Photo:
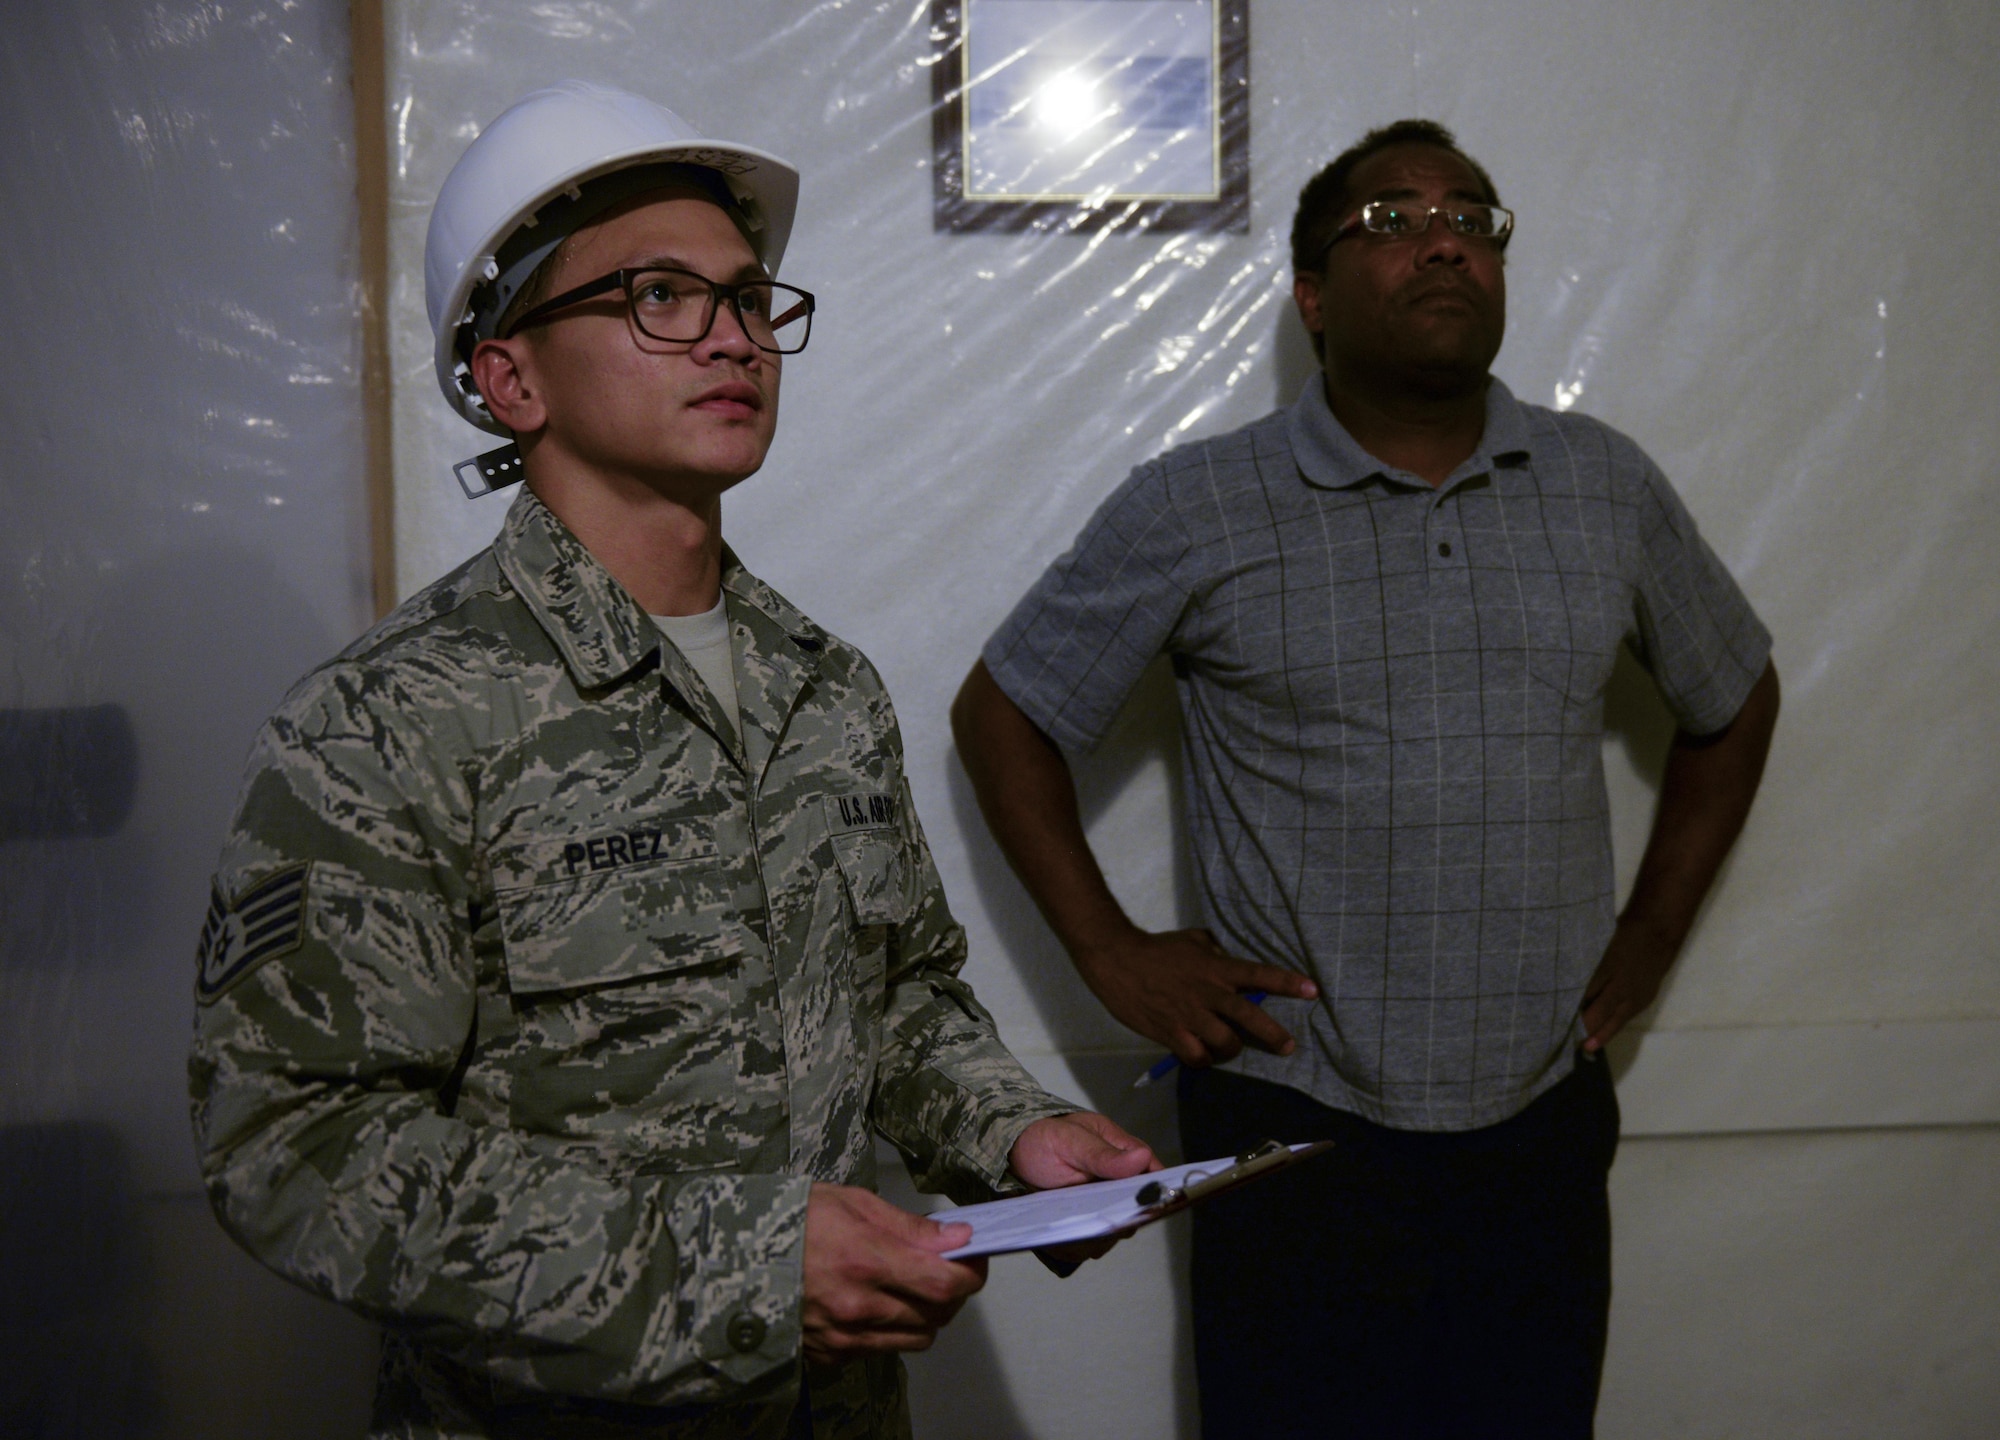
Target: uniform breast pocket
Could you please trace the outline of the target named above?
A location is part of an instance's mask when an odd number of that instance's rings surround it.
[[[648,826],[496,849],[492,863],[510,989],[517,995],[601,986],[674,971],[710,961],[729,945],[724,922],[728,900],[712,830],[701,820],[670,826]]]
[[[631,830],[579,840],[529,843],[492,856],[507,978],[520,1030],[512,1065],[511,1120],[524,1130],[571,1139],[592,1139],[642,1162],[706,1169],[733,1162],[742,1147],[741,1127],[736,1124],[745,1044],[741,965],[746,941],[731,907],[712,832],[697,823],[674,830]]]
[[[893,790],[827,796],[822,803],[848,919],[846,959],[856,1021],[866,1033],[886,1002],[885,979],[891,928],[908,922],[915,910],[917,877],[912,852],[904,834],[901,795]]]
[[[853,999],[855,1023],[864,1029],[860,1039],[864,1049],[874,1045],[872,1026],[886,1002],[885,982],[889,939],[895,927],[908,921],[914,912],[914,874],[909,853],[897,829],[882,829],[834,835],[832,842],[849,922],[846,947],[846,975]]]
[[[833,837],[834,849],[855,927],[863,929],[901,924],[909,918],[914,906],[914,879],[907,849],[898,830],[883,829],[837,834]]]

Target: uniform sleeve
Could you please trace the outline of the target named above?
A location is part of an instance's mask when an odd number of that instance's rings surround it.
[[[1102,741],[1142,672],[1167,644],[1187,606],[1188,533],[1157,463],[1140,467],[1106,499],[1070,549],[1043,574],[984,647],[982,658],[1001,689],[1048,735],[1066,749],[1087,753]]]
[[[949,914],[940,878],[903,783],[898,806],[918,897],[910,919],[896,928],[888,959],[887,1010],[874,1099],[874,1126],[900,1150],[919,1189],[944,1192],[958,1203],[976,1203],[1022,1187],[1009,1175],[1008,1158],[1016,1139],[1034,1121],[1084,1109],[1044,1090],[1002,1044],[994,1021],[959,974],[967,953],[964,929]]]
[[[1637,510],[1637,546],[1634,653],[1653,678],[1682,729],[1699,736],[1720,731],[1734,719],[1769,660],[1772,638],[1725,567],[1700,535],[1690,514],[1659,469],[1641,455],[1642,474]]]
[[[282,710],[261,735],[221,865],[202,946],[190,1077],[195,1140],[210,1199],[228,1233],[265,1265],[494,1379],[537,1389],[650,1404],[713,1403],[781,1383],[795,1365],[807,1179],[771,1175],[647,1176],[626,1184],[544,1151],[503,1128],[453,1118],[451,1081],[472,1036],[478,999],[469,925],[472,797],[457,766],[420,726],[421,711],[375,675],[331,672]]]

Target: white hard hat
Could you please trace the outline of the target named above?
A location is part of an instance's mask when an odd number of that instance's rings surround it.
[[[633,168],[673,163],[703,167],[719,174],[737,208],[734,217],[769,274],[775,275],[794,219],[799,175],[791,165],[757,148],[704,137],[678,115],[656,103],[607,86],[572,79],[532,92],[502,113],[472,142],[445,180],[432,212],[425,246],[425,281],[436,373],[449,404],[471,424],[500,435],[509,433],[490,416],[469,373],[468,357],[534,269],[562,238],[625,194],[645,187],[641,176],[625,187],[585,184]]]

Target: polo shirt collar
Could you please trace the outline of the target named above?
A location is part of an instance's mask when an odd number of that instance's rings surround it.
[[[1287,414],[1288,439],[1302,478],[1314,486],[1336,489],[1349,487],[1378,476],[1407,485],[1413,478],[1391,470],[1354,440],[1332,413],[1326,397],[1323,373],[1314,373]],[[1486,420],[1481,440],[1473,455],[1457,469],[1445,489],[1465,478],[1490,472],[1498,464],[1511,464],[1527,458],[1531,450],[1528,425],[1521,406],[1498,377],[1489,377],[1486,395]]]

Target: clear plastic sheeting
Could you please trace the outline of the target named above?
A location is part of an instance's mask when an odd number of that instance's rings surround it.
[[[985,834],[947,738],[946,706],[986,635],[1134,463],[1289,403],[1315,370],[1290,306],[1286,235],[1298,186],[1367,127],[1419,113],[1451,124],[1519,213],[1501,375],[1524,400],[1596,414],[1636,437],[1663,465],[1774,631],[1787,702],[1764,799],[1651,1024],[1657,1036],[1832,1035],[1814,1054],[1840,1067],[1842,1033],[2000,1024],[1993,648],[1999,289],[1984,253],[2000,204],[1980,162],[2000,145],[2000,10],[1963,0],[1798,7],[1551,0],[1520,4],[1251,2],[1250,231],[939,234],[933,227],[931,0],[410,0],[386,11],[398,585],[408,594],[487,542],[512,493],[466,502],[449,468],[492,442],[449,414],[433,380],[420,280],[423,228],[439,181],[477,128],[530,87],[564,75],[617,83],[801,166],[803,200],[783,275],[821,298],[811,349],[788,364],[779,439],[766,469],[726,502],[728,537],[753,568],[878,661],[899,701],[917,801],[974,952],[971,979],[1045,1078],[1171,1146],[1171,1092],[1126,1088],[1150,1055],[1084,991]],[[358,1435],[373,1344],[366,1326],[258,1271],[220,1235],[195,1184],[183,1097],[193,946],[248,737],[288,684],[368,620],[349,7],[324,0],[81,0],[11,8],[0,41],[0,209],[11,225],[0,272],[10,340],[0,364],[0,1218],[0,1433],[10,1437]],[[1999,1404],[2000,1251],[1967,1198],[1992,1192],[1994,1130],[1841,1131],[1936,1120],[1915,1049],[1887,1120],[1846,1109],[1811,1136],[1631,1141],[1615,1175],[1620,1275],[1600,1434],[1983,1434]],[[1063,1284],[1011,1261],[912,1372],[920,1434],[930,1437],[1196,1434],[1182,1305],[1186,1230],[1163,1224]],[[1161,927],[1190,919],[1172,793],[1178,762],[1169,676],[1156,668],[1079,779],[1093,839],[1136,918]],[[1611,693],[1613,798],[1623,872],[1634,867],[1667,734],[1665,716],[1629,668]],[[1850,1096],[1811,1068],[1783,1083]]]
[[[1012,1041],[1051,1079],[1167,1142],[1169,1098],[1124,1090],[1146,1055],[1079,983],[985,833],[947,736],[947,704],[987,634],[1129,468],[1171,444],[1233,428],[1291,400],[1316,371],[1291,307],[1286,236],[1298,187],[1371,125],[1422,114],[1450,124],[1521,216],[1509,257],[1510,327],[1496,370],[1523,400],[1597,415],[1631,434],[1661,463],[1774,632],[1787,703],[1764,799],[1650,1025],[1665,1030],[1827,1027],[1999,1019],[1996,767],[1984,738],[2000,687],[1984,631],[1993,612],[2000,289],[1974,253],[2000,217],[2000,191],[1973,176],[2000,139],[1990,80],[2000,22],[1988,5],[1835,3],[1805,11],[1738,4],[1251,4],[1251,216],[1249,234],[938,234],[932,229],[930,0],[574,5],[505,0],[425,0],[389,10],[400,584],[407,593],[485,543],[509,500],[461,500],[449,466],[485,446],[436,396],[418,284],[424,216],[439,181],[476,130],[525,89],[566,74],[604,80],[660,100],[705,129],[795,160],[804,184],[784,277],[821,297],[810,350],[787,364],[779,437],[765,470],[725,501],[725,532],[749,565],[878,662],[900,704],[917,800],[974,953],[970,974]],[[1061,1289],[997,1270],[993,1289],[914,1374],[927,1434],[1193,1434],[1184,1333],[1170,1320],[1182,1255],[1143,1239]],[[1091,832],[1117,891],[1143,924],[1190,920],[1172,793],[1178,762],[1169,679],[1161,666],[1079,777]],[[1635,666],[1614,681],[1608,746],[1621,873],[1635,869],[1671,724]],[[1714,1433],[1827,1434],[1819,1371],[1805,1367],[1742,1395]],[[1889,1398],[1847,1389],[1842,1414],[1864,1433],[1902,1430]],[[1604,1434],[1656,1435],[1658,1415],[1606,1414]],[[1622,1371],[1606,1383],[1627,1396],[1668,1380]],[[1803,1175],[1800,1193],[1836,1196],[1825,1176]],[[1644,1211],[1625,1234],[1669,1233]]]
[[[345,3],[78,3],[9,6],[0,42],[0,213],[8,217],[0,285],[8,338],[0,364],[0,973],[0,1433],[11,1438],[234,1434],[274,1385],[254,1372],[286,1350],[317,1351],[343,1380],[341,1345],[366,1350],[366,1331],[293,1324],[293,1294],[236,1257],[206,1211],[188,1137],[185,1069],[194,958],[212,867],[253,728],[299,674],[352,637],[368,617],[356,281],[357,233]],[[305,1435],[359,1422],[353,1398],[310,1379],[288,1381],[312,1415],[264,1416],[262,1433]]]
[[[1510,328],[1496,370],[1524,400],[1596,414],[1631,434],[1659,460],[1775,632],[1787,709],[1766,792],[1729,876],[1652,1023],[1666,1027],[1807,1024],[2000,1015],[2000,968],[1992,964],[1995,771],[1977,740],[2000,686],[1980,639],[1993,599],[1985,493],[1994,481],[1996,288],[1960,255],[2000,209],[2000,192],[1962,181],[1963,157],[2000,138],[1984,72],[2000,27],[1983,7],[1835,5],[1806,24],[1754,7],[1387,5],[1255,5],[1250,16],[1253,214],[1250,234],[935,235],[929,222],[931,7],[920,0],[591,7],[478,2],[395,6],[391,27],[401,583],[409,590],[485,543],[508,499],[462,500],[448,467],[484,443],[435,397],[417,287],[428,200],[466,140],[513,97],[550,77],[583,74],[651,95],[707,129],[792,158],[803,173],[800,214],[783,276],[821,296],[811,349],[788,364],[778,440],[766,468],[726,502],[725,533],[753,567],[872,655],[891,680],[911,743],[916,787],[959,911],[973,927],[978,985],[1023,1048],[1068,1052],[1131,1044],[1075,980],[985,837],[950,751],[944,709],[986,634],[1131,466],[1171,444],[1235,427],[1291,399],[1316,372],[1291,306],[1286,238],[1296,191],[1313,170],[1372,125],[1419,113],[1451,124],[1522,217],[1509,256]],[[1169,787],[1175,756],[1163,681],[1128,710],[1128,728],[1081,776],[1116,889],[1146,921],[1180,916]],[[1614,795],[1624,873],[1636,865],[1668,722],[1634,669],[1612,694]]]
[[[1213,195],[1220,187],[1213,90],[1220,0],[1130,0],[1109,6],[1096,0],[969,0],[965,7],[968,44],[961,78],[968,82],[965,190],[968,198],[1064,195],[1090,199],[1115,193],[1181,198]]]

